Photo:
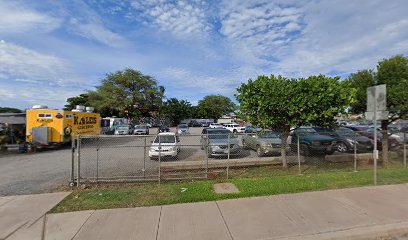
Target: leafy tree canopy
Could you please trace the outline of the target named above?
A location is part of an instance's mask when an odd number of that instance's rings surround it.
[[[237,108],[235,104],[227,97],[219,95],[209,95],[200,100],[198,104],[198,109],[199,109],[197,113],[203,117],[213,119],[217,119],[226,114],[228,114],[234,112]]]
[[[164,117],[169,118],[173,120],[174,124],[179,124],[182,120],[186,118],[190,118],[192,114],[192,108],[191,103],[185,100],[179,100],[175,98],[171,98],[164,102],[163,105],[162,112]]]
[[[341,82],[339,77],[332,78],[322,75],[296,79],[290,79],[280,76],[260,76],[254,81],[249,79],[248,83],[243,83],[238,89],[237,99],[240,104],[240,110],[247,120],[254,124],[265,128],[274,129],[282,132],[282,146],[283,166],[287,168],[286,157],[286,144],[290,129],[293,126],[311,125],[320,126],[330,126],[334,124],[334,116],[343,111],[354,101],[355,90],[349,86],[348,82]]]

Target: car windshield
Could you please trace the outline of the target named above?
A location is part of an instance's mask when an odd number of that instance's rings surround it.
[[[260,134],[260,138],[280,138],[280,134],[275,132],[269,131],[265,131],[261,136]]]
[[[225,130],[219,129],[221,130],[209,131],[207,132],[209,140],[210,139],[224,139],[228,138],[229,135],[231,137],[229,138],[234,138],[237,136],[232,135],[230,131],[229,130]]]
[[[176,126],[179,128],[188,128],[188,126],[184,124]]]
[[[121,126],[117,127],[117,130],[129,130],[129,127],[127,126]]]
[[[139,125],[134,128],[136,129],[146,129],[146,126]]]
[[[171,135],[160,135],[156,137],[154,143],[159,143],[160,140],[160,143],[175,143],[175,136]]]

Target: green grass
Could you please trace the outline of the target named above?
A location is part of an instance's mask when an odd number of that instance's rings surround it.
[[[124,187],[115,187],[107,186],[100,188],[77,190],[73,192],[55,207],[50,211],[53,213],[95,209],[118,208],[148,206],[216,200],[256,196],[260,196],[332,189],[373,185],[373,173],[370,169],[357,172],[333,172],[319,173],[307,175],[290,175],[278,174],[273,176],[267,175],[266,168],[260,168],[257,170],[248,170],[249,172],[241,172],[228,181],[236,185],[239,189],[241,193],[218,195],[213,190],[213,184],[221,181],[210,180],[178,183],[146,184],[136,185]],[[395,184],[408,182],[408,170],[399,168],[395,169],[378,169],[378,184]],[[188,188],[185,192],[181,192],[181,188]]]

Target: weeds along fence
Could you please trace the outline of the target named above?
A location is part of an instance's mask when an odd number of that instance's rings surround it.
[[[114,135],[80,136],[75,137],[72,145],[71,166],[71,184],[77,186],[82,184],[109,183],[155,182],[178,180],[209,179],[226,179],[243,177],[266,176],[302,175],[338,171],[336,172],[374,171],[373,140],[364,133],[355,132],[335,136],[331,133],[304,133],[292,134],[289,138],[286,145],[286,157],[282,157],[281,152],[282,143],[278,137],[273,134],[260,136],[254,133],[215,135],[132,135],[118,136]],[[389,138],[388,145],[389,150],[386,155],[382,153],[383,148],[380,135],[378,145],[380,150],[377,168],[407,168],[407,148],[408,140],[405,133],[395,133]],[[288,168],[282,167],[285,161]]]

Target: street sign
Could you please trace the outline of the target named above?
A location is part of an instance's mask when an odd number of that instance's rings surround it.
[[[377,142],[377,120],[383,120],[388,119],[388,113],[386,110],[386,86],[385,84],[379,85],[367,88],[367,107],[366,118],[372,120],[374,124],[374,145],[373,154],[374,162],[373,166],[374,178],[374,185],[378,184],[377,183],[377,161],[378,157]]]
[[[386,86],[384,83],[383,85],[379,85],[367,88],[367,112],[374,112],[375,110],[380,111],[385,111],[386,109]]]

